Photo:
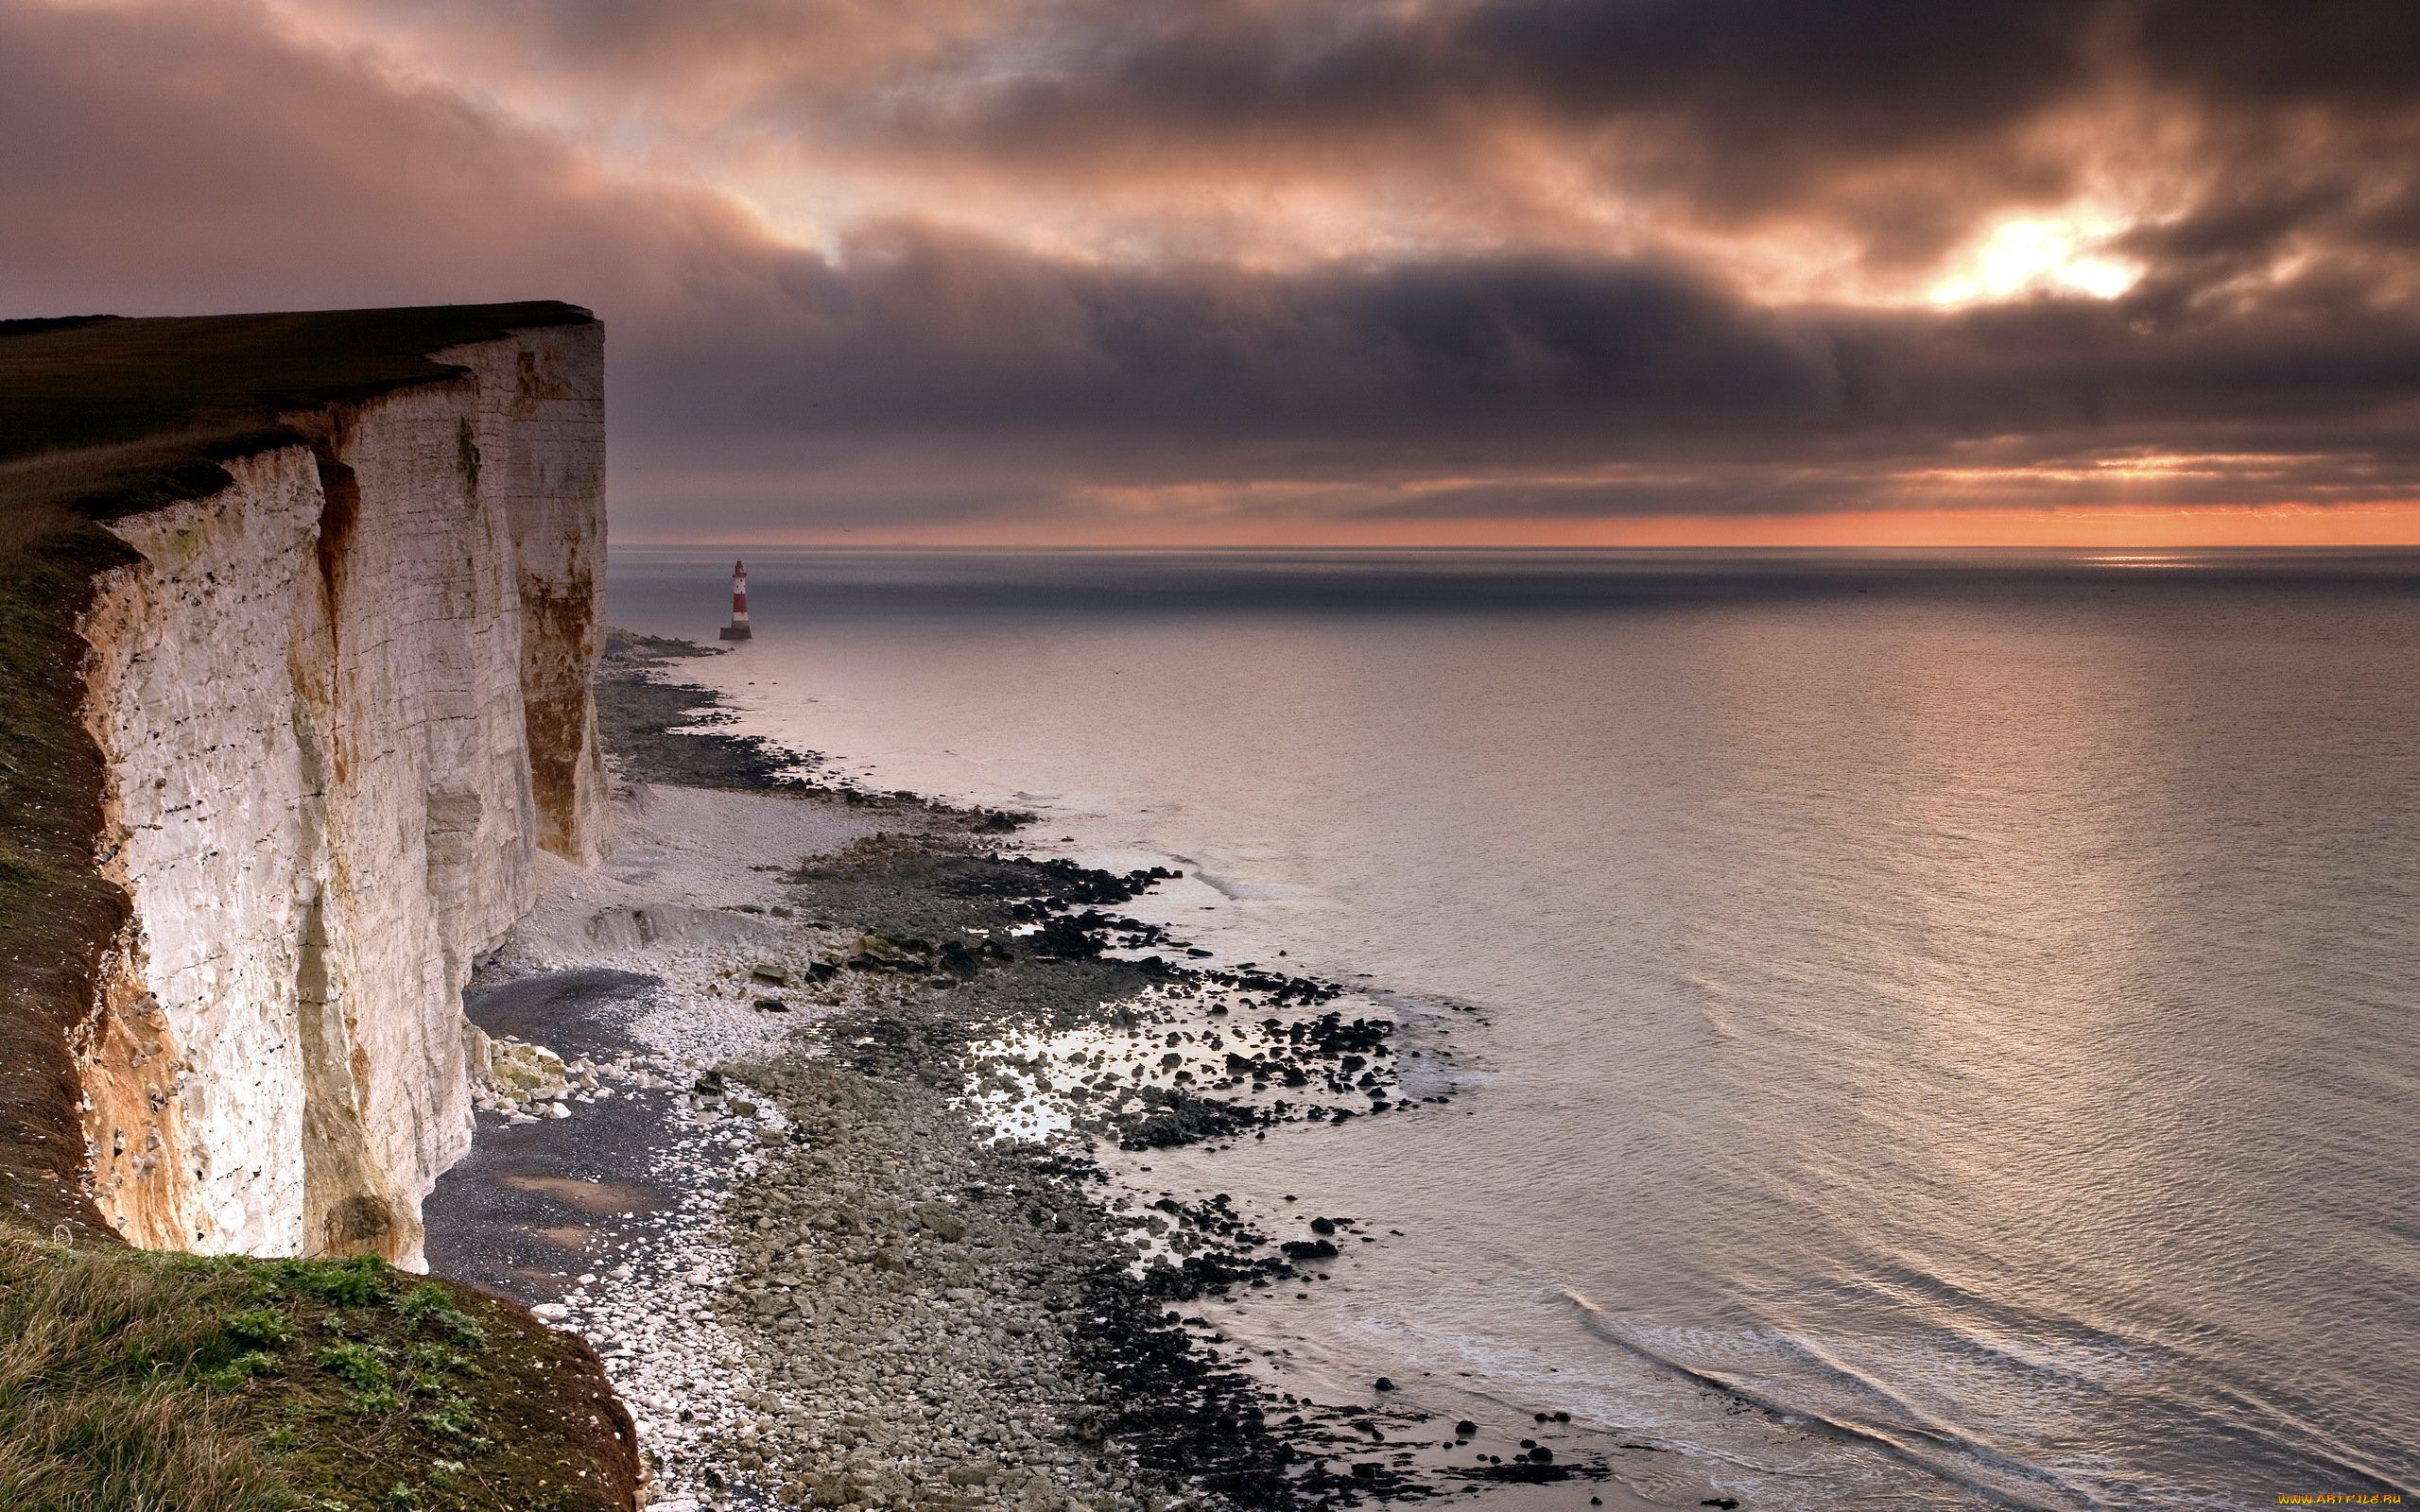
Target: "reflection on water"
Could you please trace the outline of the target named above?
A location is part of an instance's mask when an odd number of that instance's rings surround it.
[[[1224,1155],[1161,1158],[1160,1179],[1311,1202],[1406,1229],[1283,1326],[1301,1358],[1423,1370],[1686,1450],[1691,1473],[1759,1506],[2255,1505],[2286,1491],[2420,1486],[2420,1386],[2393,1364],[2420,1355],[2420,1239],[2407,1197],[2420,1074],[2413,944],[2420,560],[2393,554],[2038,554],[1810,559],[1783,554],[1069,558],[750,554],[759,639],[709,667],[765,730],[875,767],[884,782],[1035,806],[1085,854],[1194,874],[1145,902],[1186,936],[1245,956],[1286,946],[1299,968],[1487,1007],[1493,1026],[1440,1028],[1491,1073],[1452,1117],[1280,1134]],[[722,554],[617,556],[613,611],[642,629],[700,635],[717,622]]]

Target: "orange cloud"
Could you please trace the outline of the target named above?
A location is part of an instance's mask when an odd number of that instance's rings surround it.
[[[1301,520],[1173,521],[1140,512],[1119,518],[963,520],[780,530],[686,527],[617,533],[617,539],[633,545],[931,546],[1188,548],[2103,548],[2124,550],[2420,546],[2420,501],[2334,507],[2193,507],[2148,510],[2116,508],[1842,510],[1815,513],[1713,516],[1669,514],[1592,518],[1467,517],[1426,521]]]

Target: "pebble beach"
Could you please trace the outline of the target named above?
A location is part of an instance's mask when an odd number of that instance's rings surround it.
[[[679,646],[622,636],[604,676],[617,769],[617,853],[596,873],[563,868],[539,907],[484,965],[465,1001],[485,1038],[477,1145],[427,1204],[431,1265],[510,1295],[594,1344],[638,1423],[653,1507],[1023,1508],[1321,1507],[1480,1496],[1492,1506],[1638,1506],[1607,1469],[1625,1447],[1591,1443],[1548,1410],[1461,1418],[1414,1380],[1291,1381],[1285,1350],[1248,1324],[1348,1272],[1356,1248],[1391,1238],[1349,1214],[1244,1211],[1225,1193],[1154,1190],[1153,1152],[1203,1156],[1296,1123],[1444,1115],[1459,1090],[1453,1050],[1340,987],[1247,964],[1210,970],[1184,942],[1115,911],[1167,875],[1107,873],[1027,850],[1015,816],[818,783],[811,758],[716,730],[710,696],[678,683]]]

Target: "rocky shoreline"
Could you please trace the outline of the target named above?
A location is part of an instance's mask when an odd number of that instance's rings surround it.
[[[476,1151],[429,1203],[431,1261],[522,1299],[594,1343],[638,1421],[658,1507],[1023,1508],[1334,1507],[1525,1486],[1562,1506],[1636,1504],[1609,1482],[1605,1456],[1541,1412],[1498,1424],[1439,1418],[1374,1378],[1357,1400],[1316,1402],[1284,1389],[1202,1315],[1216,1305],[1307,1294],[1377,1234],[1346,1214],[1249,1214],[1224,1194],[1154,1194],[1132,1181],[1148,1151],[1263,1138],[1285,1123],[1435,1115],[1456,1095],[1451,1052],[1337,985],[1247,966],[1208,971],[1190,946],[1115,910],[1171,873],[1098,871],[1003,846],[1018,816],[816,786],[794,755],[722,733],[673,733],[712,717],[708,696],[658,680],[677,644],[620,635],[602,682],[670,690],[606,697],[613,749],[635,810],[682,806],[678,823],[609,868],[624,895],[568,897],[498,953],[470,1005],[516,1074],[493,1079]]]

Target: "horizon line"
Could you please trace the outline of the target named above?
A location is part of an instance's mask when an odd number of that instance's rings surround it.
[[[2095,549],[2188,550],[2420,547],[2420,501],[2390,503],[2017,509],[1864,509],[1804,514],[1656,515],[1576,519],[1538,516],[1423,521],[1333,520],[1288,526],[1265,520],[1091,521],[1056,517],[972,521],[950,526],[737,530],[688,535],[625,526],[621,543],[747,549],[1305,550],[1818,549],[1855,550]]]

